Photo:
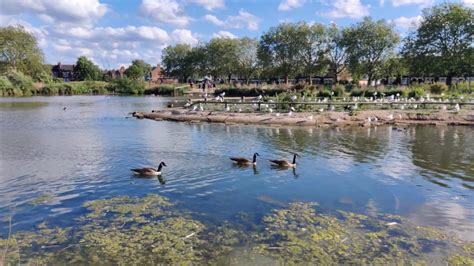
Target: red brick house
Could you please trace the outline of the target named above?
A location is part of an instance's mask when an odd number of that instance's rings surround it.
[[[156,65],[158,66],[153,67],[150,74],[150,81],[156,83],[160,83],[165,78],[161,70],[161,68],[159,64]]]

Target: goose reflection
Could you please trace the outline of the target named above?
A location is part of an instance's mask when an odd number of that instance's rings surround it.
[[[158,176],[159,183],[162,185],[165,185],[166,184],[166,180],[161,176]]]

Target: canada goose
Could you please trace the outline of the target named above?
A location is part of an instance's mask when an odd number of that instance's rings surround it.
[[[256,165],[256,160],[257,156],[261,156],[257,153],[254,153],[252,161],[246,158],[242,157],[231,157],[230,160],[234,161],[236,164],[241,165]]]
[[[299,155],[295,153],[293,157],[293,159],[292,163],[286,160],[270,160],[271,163],[275,166],[285,168],[295,168],[296,166],[296,157],[300,157]]]
[[[161,162],[158,167],[157,169],[151,168],[150,167],[144,168],[131,169],[131,170],[134,174],[146,176],[157,176],[161,175],[161,170],[163,166],[168,166],[163,162]]]

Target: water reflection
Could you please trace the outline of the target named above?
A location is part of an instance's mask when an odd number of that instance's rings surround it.
[[[474,220],[474,167],[474,140],[473,127],[411,127],[405,132],[386,127],[360,128],[301,128],[263,127],[198,123],[192,124],[130,119],[123,118],[131,111],[148,111],[165,105],[166,99],[155,97],[46,97],[42,98],[0,98],[6,107],[0,108],[0,195],[0,214],[14,214],[15,228],[28,228],[41,221],[49,219],[57,223],[66,223],[82,212],[81,206],[84,201],[120,195],[144,195],[151,192],[161,194],[179,202],[180,206],[201,213],[210,221],[229,219],[242,212],[258,217],[273,208],[295,201],[317,201],[323,210],[343,209],[367,214],[390,213],[405,215],[422,223],[444,227],[468,228]],[[132,179],[128,169],[137,166],[155,165],[164,160],[168,165],[157,179]],[[227,158],[236,154],[253,154],[260,153],[257,167],[238,167]],[[291,159],[294,152],[301,155],[296,169],[273,169],[267,160],[277,158]],[[45,193],[52,195],[55,199],[50,205],[31,206],[27,202]],[[29,104],[9,104],[16,101]],[[63,105],[69,107],[67,111],[62,110]],[[432,202],[443,202],[437,206]]]

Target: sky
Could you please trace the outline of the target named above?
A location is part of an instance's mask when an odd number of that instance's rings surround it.
[[[79,56],[87,56],[102,68],[111,69],[129,65],[132,59],[142,59],[153,65],[160,64],[162,49],[168,45],[179,43],[197,45],[214,37],[231,38],[247,36],[257,38],[271,27],[283,22],[335,23],[341,26],[346,26],[357,23],[365,16],[370,16],[376,19],[387,19],[403,37],[422,20],[422,9],[438,4],[442,0],[66,0],[0,0],[0,26],[22,25],[37,37],[39,45],[45,55],[46,63],[55,64],[59,62],[66,64],[74,64]],[[474,0],[452,0],[470,8],[474,8]]]

